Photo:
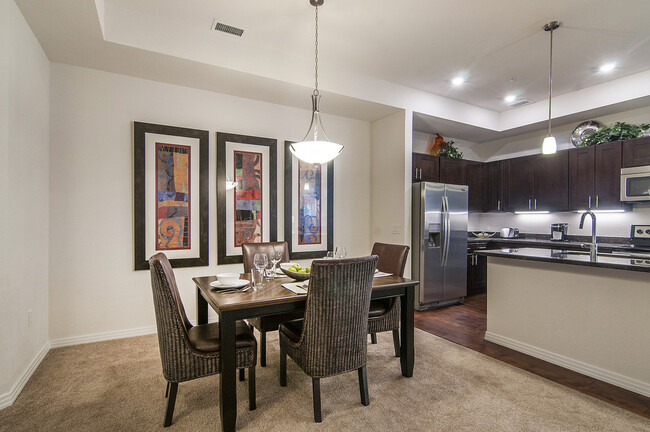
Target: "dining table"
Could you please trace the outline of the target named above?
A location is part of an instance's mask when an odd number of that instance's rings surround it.
[[[242,291],[230,291],[215,289],[210,284],[216,280],[216,276],[205,276],[192,278],[197,288],[197,320],[200,325],[208,322],[208,305],[218,314],[221,345],[220,404],[222,428],[224,432],[236,431],[237,405],[236,389],[237,381],[235,335],[236,321],[268,315],[297,311],[304,311],[306,294],[298,294],[282,286],[296,281],[288,277],[279,277],[266,281],[261,288]],[[414,364],[414,306],[415,288],[419,282],[411,279],[390,275],[373,278],[372,299],[392,298],[401,297],[400,354],[401,373],[405,377],[412,377]],[[250,274],[242,274],[241,278],[250,280]]]

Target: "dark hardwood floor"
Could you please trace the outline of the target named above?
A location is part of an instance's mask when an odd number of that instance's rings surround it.
[[[484,340],[484,336],[486,329],[486,293],[465,298],[465,303],[461,305],[455,305],[429,311],[415,313],[415,327],[525,370],[555,382],[648,418],[650,418],[650,398],[632,392],[581,374],[513,350]]]

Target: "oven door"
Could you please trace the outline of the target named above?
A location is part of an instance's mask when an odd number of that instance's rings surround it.
[[[621,178],[620,199],[624,202],[631,202],[650,201],[650,166],[643,166],[641,167],[625,168],[621,169]]]

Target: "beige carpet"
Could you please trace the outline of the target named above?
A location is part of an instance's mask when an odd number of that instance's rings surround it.
[[[369,345],[368,377],[371,404],[366,408],[360,404],[356,372],[322,380],[323,424],[313,424],[310,379],[303,374],[292,361],[288,362],[288,387],[280,388],[278,382],[278,365],[277,332],[270,334],[268,367],[257,367],[257,411],[248,412],[246,383],[238,383],[238,430],[247,431],[519,431],[650,431],[650,420],[620,409],[419,330],[415,330],[416,356],[414,378],[406,379],[400,375],[399,359],[393,357],[391,333],[379,334],[379,345]],[[0,413],[0,431],[145,431],[162,429],[165,383],[162,376],[156,335],[61,348],[50,351],[14,404]],[[173,424],[169,431],[197,431],[220,430],[218,402],[218,375],[180,384]]]

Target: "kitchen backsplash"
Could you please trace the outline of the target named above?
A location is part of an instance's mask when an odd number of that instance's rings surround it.
[[[591,235],[591,218],[586,219],[584,229],[580,230],[579,225],[581,214],[576,212],[564,212],[560,213],[538,214],[492,213],[469,213],[468,231],[498,231],[503,227],[517,227],[523,233],[550,234],[550,224],[568,222],[568,235]],[[634,204],[633,211],[622,213],[596,213],[597,221],[597,235],[613,237],[629,237],[631,224],[650,224],[650,203]]]

